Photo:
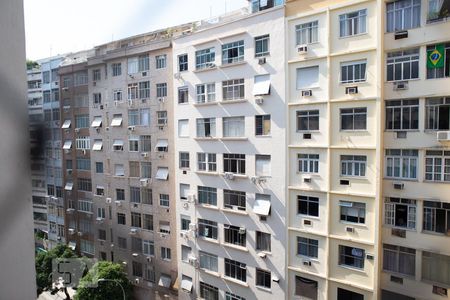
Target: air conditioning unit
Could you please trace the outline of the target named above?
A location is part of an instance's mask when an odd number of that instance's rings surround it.
[[[136,228],[131,228],[130,230],[130,234],[137,234],[138,233],[138,229]]]
[[[68,175],[72,175],[73,171],[72,169],[67,169],[67,173]]]
[[[437,141],[443,143],[449,143],[450,141],[450,131],[438,131],[437,134]]]
[[[75,229],[71,228],[69,228],[68,231],[70,235],[76,234],[75,233]]]
[[[185,201],[182,203],[182,205],[184,208],[188,208],[189,207],[189,203]]]
[[[395,40],[407,38],[408,36],[408,32],[407,30],[403,30],[401,31],[396,31],[394,34],[394,38]]]
[[[100,223],[103,222],[104,219],[100,217],[98,217],[97,216],[96,221]]]
[[[107,204],[110,204],[112,201],[112,199],[108,197],[105,199],[105,200]]]
[[[309,260],[303,260],[302,262],[304,266],[311,266],[311,261]]]
[[[83,236],[83,232],[80,231],[76,234],[78,234],[78,236]]]
[[[262,97],[256,97],[255,99],[255,103],[259,105],[262,105],[264,102],[264,98]]]
[[[145,158],[148,157],[148,153],[147,152],[143,152],[142,151],[141,156]]]
[[[152,261],[152,257],[151,256],[147,256],[146,258],[147,262],[151,262]]]
[[[312,90],[302,90],[302,92],[301,92],[303,97],[308,97],[312,96]]]
[[[187,239],[188,237],[188,236],[187,232],[183,231],[180,232],[180,237],[183,238]]]
[[[134,257],[138,257],[140,255],[137,253],[132,253],[133,258]]]
[[[262,252],[260,252],[256,254],[259,256],[259,257],[264,259],[264,257],[265,259],[267,255],[265,254],[267,253]]]
[[[75,133],[79,133],[80,129],[81,128],[76,128],[74,129]]]
[[[215,63],[214,63],[208,62],[210,63],[206,63],[205,66],[208,68],[212,68],[216,67]]]
[[[179,72],[175,73],[174,74],[174,78],[176,79],[180,79],[181,77],[181,73]]]
[[[72,208],[68,208],[67,207],[66,212],[70,214],[71,213],[75,211],[76,210]]]
[[[345,89],[345,93],[348,94],[357,94],[358,92],[358,87],[354,86],[355,87],[346,87]]]
[[[398,182],[394,182],[393,185],[394,189],[401,190],[405,189],[404,188],[404,183]]]
[[[197,266],[197,262],[198,262],[197,258],[194,256],[189,256],[188,259],[188,261],[191,265],[196,266]]]
[[[84,155],[86,155],[87,151],[86,149],[82,149],[83,156]]]
[[[157,99],[160,103],[164,103],[165,101],[165,97],[158,97],[158,99]]]
[[[394,82],[394,86],[393,88],[395,91],[406,90],[408,89],[408,82],[406,81],[401,81],[399,82]]]
[[[135,126],[128,126],[128,130],[131,131],[135,131]]]
[[[109,131],[110,127],[108,126],[104,128],[106,129],[104,130]]]
[[[145,71],[143,72],[142,73],[143,78],[144,77],[147,76],[147,72]]]
[[[260,64],[261,65],[266,63],[266,57],[263,57],[258,59],[258,64]]]
[[[164,154],[162,153],[158,153],[157,157],[160,159],[163,159],[164,158]]]
[[[306,183],[311,183],[311,177],[309,176],[307,176],[303,178],[303,182]]]
[[[298,54],[302,55],[307,53],[308,51],[308,47],[305,43],[305,45],[299,45],[297,48],[297,50]]]
[[[196,198],[195,194],[189,194],[187,197],[188,202],[193,203],[195,202]]]
[[[346,232],[353,233],[354,233],[355,230],[354,227],[351,227],[347,226],[346,228],[345,226]]]
[[[120,207],[122,206],[122,201],[120,200],[115,200],[115,204]]]
[[[225,179],[232,180],[234,180],[234,174],[230,172],[225,172],[224,175]]]
[[[161,239],[162,237],[163,239],[167,237],[169,235],[167,233],[161,232],[159,234]]]
[[[141,178],[140,181],[141,186],[145,187],[149,185],[150,183],[151,182],[149,178]]]
[[[64,91],[68,91],[68,87],[63,87],[62,90]]]
[[[139,208],[139,203],[133,203],[133,208]]]
[[[255,184],[257,184],[259,181],[259,176],[253,176],[250,178],[252,183]]]
[[[246,229],[244,227],[240,227],[238,233],[242,235],[246,233]]]
[[[119,105],[119,101],[115,100],[114,102],[114,106],[117,107]]]
[[[197,228],[196,224],[194,223],[190,223],[189,226],[189,230],[195,232]]]

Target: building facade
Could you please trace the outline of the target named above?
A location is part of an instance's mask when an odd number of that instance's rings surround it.
[[[174,86],[174,117],[173,122],[175,136],[176,220],[178,263],[178,276],[180,283],[179,299],[264,299],[275,298],[284,299],[287,286],[285,274],[285,207],[286,203],[284,167],[286,163],[285,153],[285,99],[284,48],[279,46],[284,44],[284,8],[273,3],[254,2],[248,8],[201,23],[193,34],[175,39],[173,48]]]

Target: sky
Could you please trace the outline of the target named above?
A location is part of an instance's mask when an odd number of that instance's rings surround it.
[[[166,27],[219,15],[246,6],[248,0],[133,0],[24,0],[26,41],[27,58],[35,60],[61,54],[83,50],[112,41]]]

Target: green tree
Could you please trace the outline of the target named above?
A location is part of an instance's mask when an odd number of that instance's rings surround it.
[[[29,70],[33,69],[33,68],[38,66],[38,63],[34,61],[30,60],[27,59],[26,62],[27,70]]]
[[[128,300],[133,299],[132,294],[132,286],[123,270],[121,265],[119,264],[106,261],[100,261],[95,264],[81,280],[75,296],[75,300],[102,300],[106,299],[111,300],[123,300],[123,296],[122,287],[125,294],[125,298]],[[90,287],[93,283],[97,283],[97,287]]]

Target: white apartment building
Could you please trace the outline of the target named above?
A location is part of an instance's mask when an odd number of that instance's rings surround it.
[[[288,178],[287,225],[288,229],[287,248],[288,282],[287,299],[328,299],[347,300],[378,299],[379,236],[381,156],[380,142],[382,121],[380,115],[382,105],[380,52],[381,19],[378,1],[365,1],[287,1],[286,8],[286,72],[288,112],[286,131],[288,150],[287,166]]]
[[[194,33],[179,37],[173,41],[174,88],[174,117],[172,122],[175,129],[176,224],[177,228],[178,276],[180,284],[179,299],[284,299],[287,288],[285,265],[286,246],[285,225],[286,190],[285,181],[285,99],[284,8],[271,1],[253,1],[251,14],[246,9],[201,23]]]

